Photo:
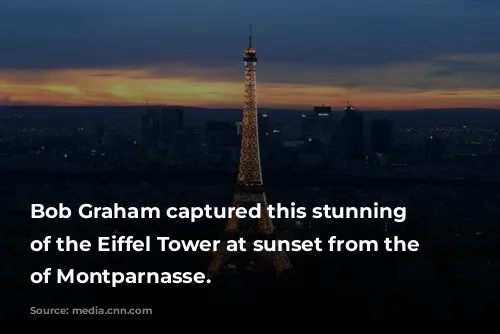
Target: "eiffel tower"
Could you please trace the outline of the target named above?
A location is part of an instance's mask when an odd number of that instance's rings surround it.
[[[241,237],[248,241],[249,247],[251,239],[275,239],[274,233],[274,226],[267,212],[267,201],[263,186],[260,158],[258,131],[257,104],[256,99],[256,70],[257,56],[256,51],[252,46],[251,25],[248,48],[244,51],[245,75],[245,88],[243,117],[242,140],[238,178],[233,203],[233,207],[254,206],[259,202],[261,206],[261,214],[254,234],[253,229],[242,231],[240,221],[236,216],[229,219],[225,230],[225,236],[214,256],[208,270],[208,276],[213,277],[219,273],[225,263],[238,253],[226,251],[227,240],[235,240]],[[285,252],[263,252],[259,254],[272,264],[278,277],[291,273],[293,268]]]

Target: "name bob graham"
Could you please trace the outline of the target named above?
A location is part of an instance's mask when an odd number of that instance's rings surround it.
[[[381,207],[376,201],[372,207],[334,207],[326,205],[319,207],[311,208],[311,218],[316,219],[324,218],[329,219],[380,219],[387,218],[399,223],[406,221],[406,207]],[[258,202],[254,207],[249,208],[239,207],[213,207],[209,205],[202,207],[170,207],[163,211],[168,219],[189,219],[192,223],[201,218],[214,219],[228,219],[235,216],[241,219],[250,218],[261,218],[262,208]],[[116,203],[111,207],[95,207],[90,204],[86,203],[79,206],[78,215],[84,219],[156,219],[161,218],[161,210],[157,207],[121,207]],[[266,209],[271,219],[303,219],[308,216],[306,207],[298,207],[292,202],[288,207],[279,203],[275,205],[268,205]],[[31,204],[31,219],[37,219],[47,218],[52,219],[69,219],[72,215],[72,210],[61,203],[56,207],[45,207],[41,204]]]

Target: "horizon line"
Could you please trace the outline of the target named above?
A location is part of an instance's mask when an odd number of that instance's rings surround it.
[[[113,105],[74,105],[32,104],[8,104],[4,105],[0,104],[0,108],[13,108],[40,107],[47,108],[45,107],[60,108],[143,108],[147,109],[149,107],[153,108],[157,107],[191,109],[202,109],[218,111],[233,111],[242,110],[244,107],[225,107],[221,108],[213,107],[191,106],[186,106],[162,104],[155,104],[119,105],[121,104]],[[401,109],[397,109],[363,108],[356,107],[358,110],[368,112],[378,112],[382,111],[387,112],[405,112],[431,110],[439,111],[440,110],[481,110],[500,111],[500,108],[470,107],[457,107],[449,106],[451,107],[433,108],[423,108]],[[322,105],[314,105],[307,109],[294,107],[281,107],[277,108],[269,107],[262,107],[257,110],[285,111],[310,111],[315,107],[319,107],[323,106],[327,107],[331,107],[334,113],[337,108],[340,113],[346,106]]]

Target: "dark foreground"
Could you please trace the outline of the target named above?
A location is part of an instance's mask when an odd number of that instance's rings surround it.
[[[38,253],[26,252],[31,240],[45,236],[71,235],[75,239],[92,239],[92,234],[104,235],[87,222],[85,226],[77,224],[70,230],[54,223],[36,230],[31,225],[29,238],[16,228],[6,232],[19,236],[16,242],[5,242],[11,255],[3,270],[5,292],[2,300],[3,308],[12,314],[28,316],[32,307],[152,308],[152,315],[172,323],[199,326],[214,324],[224,326],[244,322],[254,323],[259,322],[286,326],[304,324],[313,328],[323,323],[333,326],[345,322],[362,326],[399,326],[453,328],[465,323],[483,321],[494,314],[499,304],[498,275],[490,268],[499,257],[496,247],[473,253],[449,249],[424,249],[416,253],[321,253],[317,254],[297,253],[289,254],[297,272],[289,280],[277,281],[271,272],[255,273],[223,274],[211,284],[168,285],[122,285],[115,288],[94,284],[52,284],[34,285],[29,281],[30,273],[48,268],[81,271],[99,271],[106,269],[113,271],[205,271],[212,256],[206,253],[107,253]],[[197,229],[197,235],[193,235],[193,230],[178,226],[148,225],[140,228],[129,227],[125,233],[139,238],[146,235],[165,236],[180,239],[209,239],[215,237],[213,227]],[[334,231],[339,236],[343,231]]]

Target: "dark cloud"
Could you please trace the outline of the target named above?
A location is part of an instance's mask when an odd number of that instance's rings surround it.
[[[430,76],[433,77],[448,77],[453,76],[455,72],[453,70],[449,69],[441,69],[439,70],[431,71]]]
[[[342,86],[348,88],[356,88],[364,86],[365,85],[361,82],[347,82],[342,85]]]
[[[12,101],[10,97],[11,96],[4,95],[0,95],[0,102],[2,105],[6,105],[11,103]]]
[[[98,74],[94,74],[88,75],[91,77],[115,77],[115,75],[113,74],[105,73],[102,73]]]
[[[459,73],[476,74],[488,74],[500,76],[500,55],[498,59],[476,60],[444,60],[437,63],[438,66],[444,69],[435,72],[446,73],[450,75]]]
[[[459,53],[487,53],[500,51],[496,32],[500,31],[500,22],[485,0],[479,6],[471,0],[339,0],[335,1],[313,0],[307,2],[296,0],[254,0],[251,7],[240,1],[214,0],[141,0],[2,0],[0,4],[0,67],[15,68],[103,68],[144,66],[155,63],[183,61],[203,65],[240,60],[246,43],[247,24],[254,22],[255,42],[262,62],[294,62],[311,65],[345,66],[380,65],[432,58],[437,55]]]
[[[0,106],[11,106],[18,105],[22,105],[24,104],[20,101],[17,101],[12,98],[11,96],[7,95],[3,94],[5,95],[0,94]]]
[[[433,63],[434,70],[429,73],[431,77],[445,84],[448,89],[458,85],[462,88],[473,88],[500,89],[500,54],[496,55],[492,54],[490,55],[479,55],[457,56],[437,61]]]

